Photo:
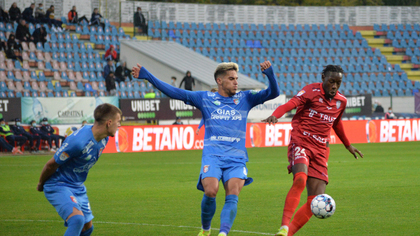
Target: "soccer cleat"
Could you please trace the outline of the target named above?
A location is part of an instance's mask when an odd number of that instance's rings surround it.
[[[204,230],[202,228],[197,236],[210,236],[211,232],[211,229],[207,230]]]
[[[55,148],[51,148],[50,151],[50,152],[55,153],[57,150]]]
[[[288,226],[281,226],[278,233],[275,234],[275,236],[287,236],[288,234],[288,230],[289,230]]]

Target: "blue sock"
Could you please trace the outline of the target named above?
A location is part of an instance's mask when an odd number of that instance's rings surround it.
[[[81,232],[80,236],[90,236],[92,233],[94,228],[93,224],[92,227],[85,231]]]
[[[216,207],[216,203],[215,198],[213,198],[209,197],[204,194],[201,205],[201,210],[202,228],[205,230],[209,230],[211,226],[211,222],[213,217],[215,213]]]
[[[221,213],[221,220],[220,233],[224,233],[228,234],[232,226],[237,213],[238,196],[234,195],[227,195],[225,199],[225,203]]]
[[[67,220],[67,223],[68,227],[64,235],[65,236],[69,236],[80,235],[81,232],[84,225],[84,216],[82,215],[74,215]]]

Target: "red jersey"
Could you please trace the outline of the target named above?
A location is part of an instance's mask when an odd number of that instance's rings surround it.
[[[296,95],[290,100],[292,102],[297,106],[297,111],[293,118],[292,123],[293,129],[291,133],[293,141],[309,142],[316,145],[325,147],[325,143],[329,141],[331,128],[333,127],[334,123],[340,120],[345,109],[347,102],[346,97],[339,92],[331,99],[327,99],[321,83],[314,83],[306,86]]]

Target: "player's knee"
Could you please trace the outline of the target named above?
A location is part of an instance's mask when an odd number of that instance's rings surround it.
[[[208,197],[215,198],[217,194],[217,189],[211,188],[207,189],[205,189],[205,195]]]
[[[83,228],[85,223],[84,220],[85,220],[83,215],[73,215],[68,218],[67,223],[69,227],[79,228],[81,229]]]

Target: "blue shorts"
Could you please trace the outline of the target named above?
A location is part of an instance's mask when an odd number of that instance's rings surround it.
[[[232,159],[223,156],[211,155],[209,156],[203,156],[202,161],[201,169],[199,179],[197,185],[198,190],[204,191],[203,184],[202,186],[201,180],[208,177],[212,177],[217,178],[220,182],[220,178],[224,185],[229,179],[234,178],[244,179],[245,181],[244,187],[252,183],[253,179],[247,176],[248,170],[244,162],[237,162]]]
[[[85,220],[85,224],[91,221],[94,217],[91,210],[89,201],[87,195],[85,186],[77,187],[71,187],[59,185],[51,184],[44,184],[44,193],[47,199],[55,208],[57,212],[64,221],[64,225],[67,226],[66,220],[70,214],[72,214],[74,207],[79,210],[83,212]]]

